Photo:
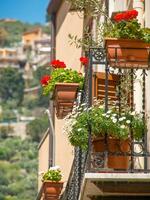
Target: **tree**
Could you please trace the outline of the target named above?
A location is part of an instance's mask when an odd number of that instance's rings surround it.
[[[24,80],[22,74],[16,69],[15,69],[8,67],[9,68],[4,68],[1,70],[0,77],[0,98],[2,102],[6,102],[10,100],[16,100],[17,105],[20,105],[23,99],[24,91]]]
[[[43,75],[48,74],[52,73],[51,72],[51,71],[50,67],[42,66],[40,66],[34,73],[34,78],[38,80],[39,84],[40,83],[40,79],[41,79]],[[43,95],[43,92],[42,87],[41,87],[38,92],[38,104],[36,105],[41,106],[43,106],[47,108],[49,104],[49,96],[47,96]]]
[[[1,153],[3,150],[3,152],[7,151],[7,155],[4,156],[6,157],[0,158],[0,200],[27,200],[25,199],[31,200],[35,199],[37,194],[37,175],[38,171],[37,166],[37,158],[38,154],[37,147],[38,144],[32,142],[26,139],[24,140],[20,139],[22,138],[15,137],[14,138],[0,139],[0,143]]]
[[[0,28],[0,46],[3,46],[6,41],[8,35],[7,31],[3,28]]]
[[[32,140],[32,141],[39,142],[40,142],[41,139],[43,134],[47,129],[49,127],[49,123],[48,118],[47,116],[43,116],[45,117],[38,118],[34,120],[27,124],[26,132]]]

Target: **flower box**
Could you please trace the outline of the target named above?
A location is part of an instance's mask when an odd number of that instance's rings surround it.
[[[105,45],[107,52],[107,56],[109,64],[113,67],[132,68],[148,68],[150,59],[149,57],[150,43],[146,43],[140,40],[123,39],[111,38],[105,38]]]
[[[54,93],[54,97],[56,112],[56,116],[60,119],[64,118],[68,113],[72,111],[73,107],[74,104],[77,96],[77,92],[79,87],[79,84],[77,83],[56,83]]]
[[[146,43],[140,40],[123,39],[111,38],[105,38],[105,46],[107,53],[107,58],[109,63],[111,67],[130,68],[146,68],[150,67],[150,43]]]
[[[58,200],[62,190],[63,186],[63,182],[56,182],[48,181],[44,181],[43,184],[43,196],[44,196],[43,200],[47,200],[49,199],[54,200]]]

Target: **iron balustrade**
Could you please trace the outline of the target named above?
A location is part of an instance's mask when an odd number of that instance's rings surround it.
[[[119,172],[117,173],[124,172],[133,173],[137,172],[139,173],[143,172],[146,173],[150,172],[150,170],[148,167],[148,159],[150,156],[147,145],[147,131],[143,133],[143,137],[140,141],[136,141],[133,139],[132,126],[131,129],[131,139],[130,150],[127,152],[122,152],[121,148],[120,151],[116,153],[117,152],[111,152],[107,147],[107,134],[106,132],[104,140],[106,148],[105,148],[104,152],[94,152],[92,146],[92,138],[91,127],[89,124],[89,131],[88,148],[87,152],[83,152],[80,148],[75,148],[75,155],[72,169],[71,170],[69,180],[67,184],[66,189],[61,198],[63,200],[78,200],[79,195],[83,177],[85,172],[94,172],[92,173],[99,172]],[[107,57],[107,53],[105,48],[91,48],[88,55],[89,59],[89,66],[87,70],[86,68],[84,89],[82,95],[82,99],[81,103],[85,102],[87,107],[92,107],[92,91],[93,65],[103,65],[105,69],[105,97],[104,101],[105,105],[105,112],[107,112],[109,108],[109,98],[108,94],[109,90],[108,91],[109,82],[108,78],[110,73],[111,66]],[[131,84],[131,111],[133,110],[134,80],[133,82],[134,77],[139,70],[141,71],[142,83],[142,110],[145,111],[146,82],[147,70],[149,70],[150,62],[150,55],[148,55],[148,59],[147,64],[148,68],[144,69],[140,66],[140,62],[138,67],[130,70]],[[128,156],[130,159],[130,167],[127,169],[119,170],[108,168],[107,164],[108,160],[108,156]],[[126,62],[122,62],[125,65],[123,69],[117,67],[121,64],[118,63],[117,50],[116,51],[116,58],[115,62],[116,66],[113,66],[117,72],[114,74],[123,75],[125,70],[127,70]],[[118,95],[118,104],[119,112],[121,112],[120,105],[121,107],[120,98],[121,92],[121,88],[117,87],[119,88]],[[138,167],[135,165],[135,161],[141,159],[143,166]],[[138,146],[140,150],[139,152],[134,148]],[[145,112],[143,112],[143,120],[145,120]]]

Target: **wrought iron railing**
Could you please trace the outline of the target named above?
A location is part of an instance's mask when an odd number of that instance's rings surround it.
[[[89,129],[88,152],[82,152],[81,148],[76,148],[75,152],[75,156],[72,169],[70,175],[68,183],[66,189],[61,198],[63,200],[78,200],[81,185],[83,176],[85,172],[108,172],[106,171],[113,172],[132,172],[132,173],[136,172],[140,173],[141,172],[148,173],[150,170],[148,167],[148,159],[150,156],[147,145],[147,130],[143,133],[143,137],[141,140],[137,141],[133,139],[132,126],[130,132],[130,142],[127,143],[129,147],[127,152],[123,152],[118,146],[118,152],[113,152],[109,149],[107,132],[103,140],[105,148],[102,152],[97,152],[93,151],[92,144],[92,132],[89,124]],[[109,108],[109,97],[108,92],[109,80],[108,78],[111,73],[111,67],[108,59],[106,59],[106,50],[103,48],[91,48],[89,52],[89,66],[86,72],[85,81],[85,85],[83,93],[82,102],[86,103],[89,108],[92,104],[92,97],[93,99],[92,92],[92,86],[93,68],[99,65],[104,69],[105,75],[105,99],[104,97],[105,111],[107,112]],[[128,70],[131,82],[130,87],[131,92],[129,101],[131,110],[132,112],[134,105],[134,87],[133,78],[136,74],[140,72],[141,86],[142,87],[141,94],[142,92],[141,99],[142,110],[143,116],[143,120],[145,120],[145,110],[146,106],[145,102],[146,92],[146,82],[147,84],[146,78],[148,69],[144,69],[138,65],[138,68],[128,69],[125,61],[121,63],[122,68],[119,67],[120,64],[118,60],[117,53],[116,55],[115,66],[113,63],[113,68],[115,67],[114,73],[117,75],[122,76],[126,70]],[[122,156],[126,157],[130,160],[128,168],[124,169],[114,169],[108,167],[108,158],[115,156]],[[121,112],[120,105],[121,107],[121,99],[120,97],[121,93],[121,89],[118,85],[118,90],[117,94],[118,102],[117,107],[118,105],[119,112]],[[147,66],[150,66],[149,59],[147,60]]]
[[[90,152],[88,155],[88,171],[94,171],[96,172],[101,171],[105,171],[110,170],[108,171],[129,172],[146,172],[144,173],[150,172],[150,169],[148,169],[148,158],[150,157],[150,153],[148,152],[147,141],[147,129],[144,130],[142,139],[136,141],[133,137],[132,126],[130,129],[130,141],[128,141],[128,150],[125,152],[122,151],[121,147],[117,146],[118,144],[114,144],[118,150],[117,152],[110,151],[107,133],[106,134],[104,139],[105,147],[103,152],[93,152],[91,146],[92,148],[92,139],[89,140],[89,146]],[[118,74],[118,76],[123,76],[128,69],[129,76],[131,81],[129,90],[131,91],[130,98],[130,108],[133,112],[134,103],[134,99],[139,97],[134,97],[135,85],[133,80],[137,73],[140,73],[141,85],[142,89],[141,91],[142,95],[141,96],[141,100],[143,120],[146,122],[145,117],[145,112],[146,104],[145,106],[146,86],[146,81],[147,71],[149,68],[149,57],[148,55],[147,68],[143,68],[140,63],[136,62],[135,68],[131,68],[132,64],[128,67],[125,61],[121,62],[118,58],[116,50],[116,60],[114,61],[115,65],[115,74]],[[90,55],[89,53],[90,61],[90,69],[89,88],[92,88],[92,68],[94,64],[99,64],[105,66],[105,100],[104,98],[105,106],[105,111],[107,112],[109,108],[109,97],[108,93],[109,81],[108,76],[112,73],[110,69],[111,69],[111,65],[109,64],[109,60],[106,59],[105,55],[106,50],[102,48],[97,49],[90,49]],[[108,159],[116,156],[123,156],[129,158],[129,166],[125,169],[112,169],[108,168]],[[121,98],[120,96],[122,88],[118,87],[118,108],[121,113]],[[90,90],[89,97],[89,105],[92,106],[92,94]],[[91,138],[91,131],[89,134],[89,138]]]

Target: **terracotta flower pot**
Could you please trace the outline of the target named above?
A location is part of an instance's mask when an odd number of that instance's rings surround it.
[[[129,162],[130,158],[129,156],[121,155],[111,155],[111,153],[129,153],[130,151],[130,143],[131,143],[129,139],[125,140],[121,140],[113,138],[108,137],[107,142],[107,146],[105,146],[105,141],[103,137],[100,137],[96,138],[92,141],[93,147],[94,152],[105,152],[103,151],[107,150],[109,154],[108,157],[108,161],[107,166],[108,168],[117,169],[128,169],[129,167]]]
[[[98,138],[93,138],[92,142],[93,146],[94,153],[95,152],[104,152],[105,150],[105,142],[104,137],[96,137]]]
[[[105,45],[107,52],[107,56],[109,64],[113,67],[128,68],[148,68],[149,58],[150,43],[144,43],[143,41],[139,40],[124,39],[110,38],[105,38]]]
[[[48,199],[52,200],[56,200],[60,198],[59,197],[63,187],[63,182],[56,182],[48,181],[44,181],[43,186],[43,188],[44,200],[50,200]]]
[[[55,102],[56,112],[57,117],[61,119],[65,117],[70,111],[71,113],[76,97],[77,97],[77,93],[79,86],[79,84],[77,83],[58,83],[55,85],[54,98]]]
[[[108,151],[111,153],[129,153],[131,149],[130,145],[131,147],[131,141],[129,139],[125,140],[121,140],[113,138],[108,138]],[[130,156],[126,156],[125,154],[123,155],[109,155],[108,158],[108,166],[109,168],[118,169],[127,169],[129,168],[129,164]]]

